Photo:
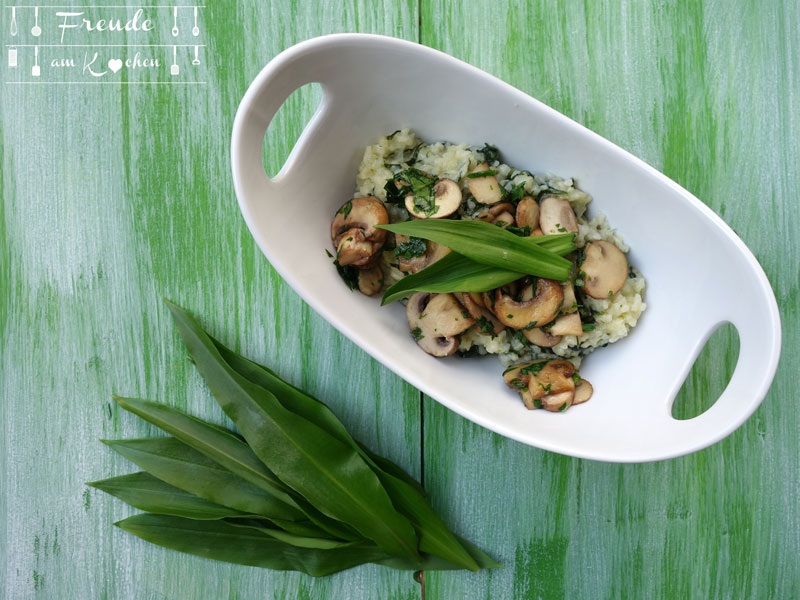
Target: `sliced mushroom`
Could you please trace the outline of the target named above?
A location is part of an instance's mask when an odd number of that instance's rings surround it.
[[[502,228],[513,227],[515,224],[514,216],[510,212],[504,211],[497,216],[493,221],[493,225],[494,223]]]
[[[340,237],[337,248],[337,260],[340,266],[349,266],[362,267],[368,265],[377,251],[375,244],[366,240],[363,229],[354,228],[345,231]]]
[[[570,314],[578,311],[578,305],[573,284],[570,282],[563,282],[562,285],[563,295],[564,293],[560,314]]]
[[[403,272],[415,273],[423,269],[439,260],[450,252],[449,248],[428,240],[426,252],[422,255],[410,258],[398,257],[398,269]],[[397,234],[395,238],[398,245],[408,241],[409,237]]]
[[[575,369],[571,362],[559,359],[553,360],[546,359],[526,362],[507,369],[503,374],[504,380],[509,387],[518,391],[524,403],[529,409],[543,407],[550,411],[563,410],[564,402],[572,403],[575,387],[573,376]]]
[[[541,400],[544,409],[553,412],[562,412],[574,403],[574,391],[567,391],[561,393],[548,395],[544,396]]]
[[[473,319],[475,319],[481,333],[494,335],[498,335],[504,328],[503,324],[498,321],[494,314],[485,307],[481,295],[477,293],[473,293],[455,292],[454,295]],[[487,327],[486,322],[489,323],[491,330],[486,332]],[[481,323],[481,319],[486,320]]]
[[[523,334],[529,342],[539,347],[546,348],[550,348],[555,346],[562,341],[562,336],[558,335],[551,335],[553,334],[537,327],[529,330],[523,328]]]
[[[379,292],[383,286],[384,278],[383,271],[379,265],[375,265],[370,268],[360,270],[358,274],[358,285],[360,292],[368,296],[371,296]]]
[[[435,183],[433,188],[434,194],[434,201],[436,209],[433,213],[429,215],[416,207],[414,200],[414,195],[410,194],[405,197],[405,206],[409,213],[416,217],[421,219],[430,218],[442,218],[450,215],[457,211],[461,204],[462,198],[462,193],[457,183],[451,179],[446,178],[442,178]]]
[[[528,410],[533,410],[540,407],[536,405],[528,387],[528,383],[531,375],[526,374],[519,373],[523,367],[532,363],[524,363],[512,367],[506,370],[503,375],[505,383],[511,388],[518,392],[523,403]]]
[[[331,238],[336,248],[342,235],[349,229],[356,228],[363,230],[365,239],[370,242],[382,244],[385,240],[387,231],[379,229],[375,226],[388,224],[388,214],[385,207],[381,201],[374,197],[360,197],[347,201],[337,212],[331,225]]]
[[[572,403],[574,405],[583,403],[589,400],[593,393],[593,387],[588,381],[581,378],[576,385],[574,396]]]
[[[499,321],[505,325],[517,329],[522,329],[526,327],[541,326],[547,324],[556,317],[563,298],[563,292],[560,283],[548,279],[539,278],[536,285],[535,293],[533,293],[533,287],[530,283],[523,288],[520,301],[516,301],[504,292],[502,287],[495,290],[493,310]]]
[[[494,223],[498,220],[501,214],[506,213],[510,214],[515,210],[513,203],[508,202],[504,202],[499,204],[494,205],[487,209],[481,211],[475,215],[475,220],[488,221],[486,222]],[[514,222],[513,215],[510,219],[506,218],[505,222]]]
[[[526,196],[518,203],[516,210],[516,222],[518,227],[530,227],[532,231],[536,230],[539,226],[540,208],[538,204],[532,196]]]
[[[353,198],[347,202],[337,211],[331,226],[331,237],[334,247],[337,251],[337,259],[340,265],[345,266],[350,265],[362,268],[366,267],[384,244],[387,232],[376,227],[388,223],[388,214],[382,202],[374,197]]]
[[[470,327],[474,322],[473,318],[468,318],[463,315],[461,306],[451,294],[433,294],[419,291],[410,297],[406,306],[406,314],[411,332],[420,347],[429,354],[439,357],[451,355],[458,348],[459,340],[458,335]]]
[[[609,242],[601,240],[589,243],[585,247],[585,257],[579,268],[584,274],[584,291],[590,296],[597,299],[607,299],[620,291],[628,277],[628,264],[625,255],[614,245]]]
[[[548,196],[541,200],[539,223],[544,234],[575,233],[578,231],[577,221],[573,210],[570,204],[567,200],[553,196]]]
[[[579,313],[572,313],[558,317],[548,329],[550,334],[558,336],[570,335],[579,336],[583,335],[582,323]]]
[[[467,185],[470,192],[475,198],[476,201],[482,204],[495,204],[501,201],[503,194],[503,190],[494,175],[484,175],[486,176],[467,178]],[[488,164],[484,162],[476,166],[470,173],[476,173],[490,170]]]

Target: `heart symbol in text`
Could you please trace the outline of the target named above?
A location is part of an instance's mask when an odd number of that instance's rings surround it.
[[[108,66],[111,71],[115,73],[119,71],[122,67],[122,63],[121,59],[112,59],[108,61]]]

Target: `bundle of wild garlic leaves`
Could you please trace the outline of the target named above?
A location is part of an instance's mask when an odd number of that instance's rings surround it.
[[[297,570],[317,577],[369,562],[407,570],[467,569],[472,571],[501,566],[475,546],[451,532],[429,504],[421,486],[397,465],[373,453],[353,438],[326,405],[280,379],[274,372],[237,354],[207,334],[184,309],[167,303],[192,359],[221,407],[237,426],[242,435],[155,402],[115,397],[120,406],[165,431],[170,437],[103,442],[142,468],[141,472],[89,483],[145,512],[115,524],[150,543],[212,559],[279,570]]]

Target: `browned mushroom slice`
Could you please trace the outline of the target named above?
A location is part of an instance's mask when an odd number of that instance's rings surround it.
[[[553,360],[534,360],[516,365],[506,370],[503,375],[506,384],[520,393],[523,402],[530,408],[537,408],[542,407],[552,411],[565,410],[565,402],[567,407],[572,403],[575,390],[575,383],[573,376],[575,369],[571,362],[559,359]]]
[[[549,328],[549,333],[556,336],[561,336],[570,335],[579,336],[583,335],[582,323],[579,313],[570,313],[572,314],[563,315],[557,318]]]
[[[550,332],[547,332],[538,327],[528,330],[523,328],[523,334],[529,342],[539,347],[546,348],[554,347],[563,340],[561,335],[554,335]]]
[[[434,202],[436,209],[432,214],[428,214],[423,210],[415,205],[413,193],[405,197],[405,206],[409,213],[416,217],[421,219],[430,218],[442,218],[450,215],[457,211],[461,204],[462,198],[462,193],[457,183],[451,179],[442,178],[435,183],[433,188],[434,194]]]
[[[589,400],[593,393],[593,387],[587,380],[579,379],[575,389],[574,398],[571,404],[575,405],[583,403]]]
[[[514,220],[513,216],[511,216],[515,209],[513,203],[508,202],[504,202],[499,204],[494,205],[487,209],[482,210],[475,215],[475,220],[485,221],[487,222],[494,223],[500,220],[500,214],[507,213],[503,220],[508,224],[513,224]]]
[[[521,294],[518,302],[504,292],[504,288],[499,288],[495,290],[493,311],[500,322],[507,326],[517,329],[546,325],[556,317],[563,298],[563,292],[560,283],[544,278],[538,278],[534,294],[532,284],[526,285]]]
[[[355,228],[363,230],[366,241],[382,244],[385,240],[387,231],[379,229],[375,226],[388,224],[388,214],[382,202],[374,197],[360,197],[347,201],[336,213],[331,226],[331,238],[336,248],[340,240],[346,231]]]
[[[468,328],[474,323],[473,319],[465,317],[461,306],[451,294],[433,294],[419,291],[410,297],[406,306],[406,314],[411,332],[417,343],[426,353],[439,357],[451,355],[458,347],[459,340],[457,336]]]
[[[585,257],[579,268],[584,274],[584,291],[590,296],[597,299],[607,299],[620,291],[628,277],[628,264],[625,255],[614,245],[609,242],[601,240],[589,243],[585,247]]]
[[[518,227],[530,227],[532,231],[537,229],[539,226],[540,207],[533,197],[529,196],[525,196],[518,204],[516,210],[516,223]]]
[[[362,229],[354,228],[348,230],[341,235],[337,248],[337,260],[340,266],[349,266],[362,267],[367,265],[371,260],[376,250],[375,245],[371,242],[365,240],[364,232]]]
[[[427,248],[424,254],[410,258],[398,257],[398,269],[403,272],[415,273],[429,266],[442,258],[450,252],[450,249],[435,242],[431,241],[426,241]],[[396,234],[396,242],[398,245],[408,241],[408,236]]]
[[[578,305],[573,284],[569,282],[562,282],[562,290],[564,295],[560,312],[562,315],[574,313],[578,311]]]
[[[384,278],[383,271],[379,265],[375,265],[370,268],[360,270],[358,274],[358,285],[360,292],[368,296],[371,296],[379,292],[383,286]]]
[[[578,231],[577,221],[573,210],[569,202],[565,199],[559,198],[555,196],[548,196],[541,200],[539,221],[540,227],[545,234],[574,233]]]
[[[503,190],[494,175],[486,175],[484,176],[467,178],[467,185],[470,192],[474,197],[476,201],[482,204],[495,204],[501,201],[503,196]],[[491,170],[487,163],[480,163],[470,173],[477,173]]]
[[[476,320],[476,326],[481,333],[489,335],[497,335],[504,330],[503,324],[499,322],[492,312],[487,309],[483,304],[482,296],[477,293],[471,293],[455,292],[454,295],[467,311],[472,318]]]
[[[574,403],[574,391],[567,391],[556,394],[545,395],[541,400],[542,405],[544,409],[553,412],[563,412]]]
[[[519,395],[527,409],[532,410],[541,407],[540,403],[536,403],[528,388],[528,383],[531,375],[527,373],[523,374],[520,372],[523,367],[532,363],[524,363],[512,367],[506,370],[503,375],[504,380],[507,386],[515,390]]]

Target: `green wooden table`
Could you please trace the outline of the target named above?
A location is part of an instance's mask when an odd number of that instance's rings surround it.
[[[3,60],[0,231],[0,594],[6,598],[421,598],[800,598],[800,413],[797,402],[800,116],[800,6],[795,2],[640,2],[544,0],[533,2],[441,0],[325,3],[276,1],[210,4],[200,10],[201,65],[191,66],[191,16],[181,15],[181,75],[190,85],[153,84],[170,77],[172,8],[157,9],[158,27],[149,32],[67,32],[81,42],[165,44],[161,71],[124,67],[108,85],[41,84],[48,81],[84,80],[85,72],[58,72],[49,59],[61,50],[43,46],[39,84],[6,83],[31,79],[32,46],[19,46],[17,68]],[[251,78],[279,51],[310,36],[343,31],[380,32],[436,47],[500,77],[638,155],[701,198],[739,233],[764,266],[781,306],[785,341],[781,365],[770,393],[757,413],[731,437],[703,452],[662,463],[626,466],[566,458],[506,440],[440,407],[368,357],[309,309],[271,268],[248,234],[235,202],[229,168],[229,137],[235,109]],[[153,547],[110,525],[135,511],[82,483],[135,469],[96,440],[152,434],[153,430],[111,404],[110,392],[157,399],[224,423],[198,375],[192,371],[160,297],[167,296],[200,315],[213,333],[325,399],[357,436],[419,477],[450,525],[504,562],[505,569],[479,573],[429,573],[423,589],[409,574],[367,565],[324,579],[217,563]],[[735,334],[722,332],[699,361],[679,402],[685,414],[694,414],[715,399],[736,359]],[[279,168],[319,97],[306,89],[291,99],[267,134],[265,157],[269,171]],[[31,9],[17,9],[18,37],[9,38],[11,9],[2,8],[5,44],[59,43],[54,9],[42,9],[42,37],[31,41]],[[86,14],[99,19],[106,9],[86,9]]]

